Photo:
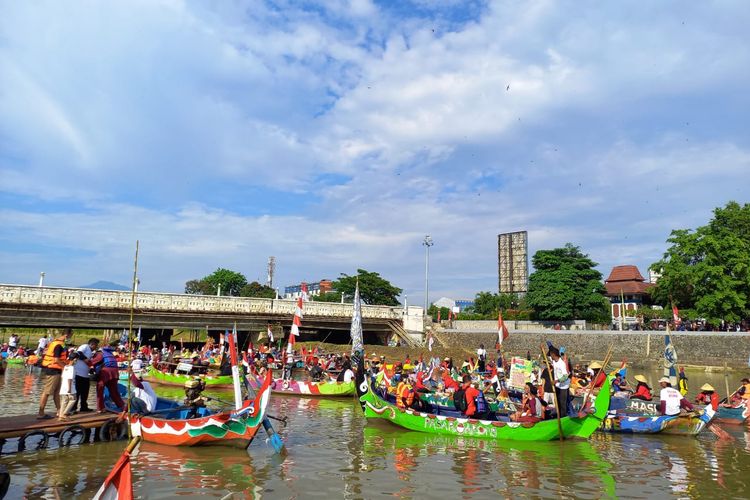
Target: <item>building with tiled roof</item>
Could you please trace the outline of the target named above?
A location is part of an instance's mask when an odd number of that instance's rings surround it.
[[[649,290],[654,284],[646,281],[636,266],[632,265],[620,265],[613,268],[609,276],[605,281],[606,294],[610,299],[611,304],[612,322],[616,325],[623,323],[630,324],[637,322],[637,310],[643,306],[650,303],[650,295]],[[624,316],[620,316],[624,309]]]

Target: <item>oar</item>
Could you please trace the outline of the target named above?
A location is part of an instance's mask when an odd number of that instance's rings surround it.
[[[720,404],[727,402],[728,402],[728,400],[736,394],[743,386],[742,385],[736,389],[731,395],[729,395],[721,400],[719,403]]]
[[[265,415],[262,422],[264,428],[275,451],[280,454],[284,451],[284,444],[280,437],[273,427],[269,420],[269,416]],[[246,390],[250,397],[254,399],[255,397],[255,391],[251,388],[247,378],[246,373],[242,378]]]
[[[552,370],[547,357],[544,350],[544,344],[540,344],[541,352],[546,364],[552,387],[554,403],[555,405],[557,421],[559,433],[559,438],[561,442],[564,439],[562,429],[560,412],[560,408],[558,402],[557,394],[554,383],[555,385],[554,373]]]

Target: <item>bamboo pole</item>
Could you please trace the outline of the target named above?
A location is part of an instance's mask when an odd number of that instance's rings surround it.
[[[132,334],[134,318],[134,311],[136,299],[138,259],[139,247],[139,240],[136,240],[136,245],[134,263],[133,281],[131,297],[131,301],[128,336],[128,346],[129,356],[128,371],[132,373],[132,350],[133,345],[132,338]],[[129,439],[133,439],[131,443],[133,447],[139,442],[132,437],[130,424],[131,404],[131,377],[128,375],[128,384],[127,407],[128,420],[127,425]]]
[[[555,406],[556,412],[559,435],[559,440],[561,441],[564,439],[562,429],[560,411],[555,384],[554,372],[553,372],[551,367],[547,356],[544,349],[544,344],[540,343],[540,349],[544,360],[547,367],[552,387],[553,398]]]
[[[592,392],[594,387],[594,383],[597,379],[599,375],[606,367],[611,359],[614,342],[609,347],[601,366],[595,374],[588,388],[585,396],[583,400],[583,406],[585,406]]]
[[[647,340],[646,355],[647,360],[650,354],[650,344],[651,336],[649,332],[647,335]]]
[[[731,396],[729,394],[729,381],[727,363],[725,360],[724,365],[724,374],[725,388],[727,396],[727,397]]]

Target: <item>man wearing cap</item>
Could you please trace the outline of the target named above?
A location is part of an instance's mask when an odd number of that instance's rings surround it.
[[[719,404],[719,399],[718,395],[715,390],[710,384],[707,383],[700,387],[701,392],[697,395],[695,399],[695,403],[701,404],[708,405],[710,404],[713,410],[717,412]]]
[[[639,374],[634,377],[637,383],[636,389],[635,393],[631,397],[631,399],[638,399],[646,401],[650,401],[653,399],[650,386],[648,384],[647,380],[644,375]]]
[[[667,377],[662,377],[659,382],[661,388],[660,395],[660,413],[667,416],[675,416],[679,414],[682,408],[689,410],[693,410],[694,408],[692,404],[686,399],[682,395],[679,391],[671,386],[670,379]]]

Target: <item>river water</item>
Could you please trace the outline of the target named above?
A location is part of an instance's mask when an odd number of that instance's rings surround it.
[[[385,422],[366,422],[353,398],[338,401],[273,395],[269,413],[289,417],[286,429],[275,423],[286,444],[287,456],[276,456],[261,430],[248,452],[218,447],[190,448],[167,447],[142,443],[132,462],[135,497],[154,499],[171,498],[459,498],[535,497],[540,498],[697,498],[701,497],[750,498],[750,427],[723,426],[732,440],[719,439],[708,431],[696,438],[669,436],[632,436],[595,433],[591,440],[541,443],[516,443],[456,438],[402,431]],[[127,443],[122,441],[5,455],[0,458],[13,477],[7,498],[92,498]],[[37,375],[27,375],[23,367],[9,367],[0,381],[0,407],[4,416],[35,412],[40,386]],[[707,380],[718,388],[724,385],[721,375],[689,374],[694,388]],[[180,393],[168,388],[163,394],[179,397]],[[228,399],[231,393],[217,394]],[[655,380],[657,372],[648,375]]]

